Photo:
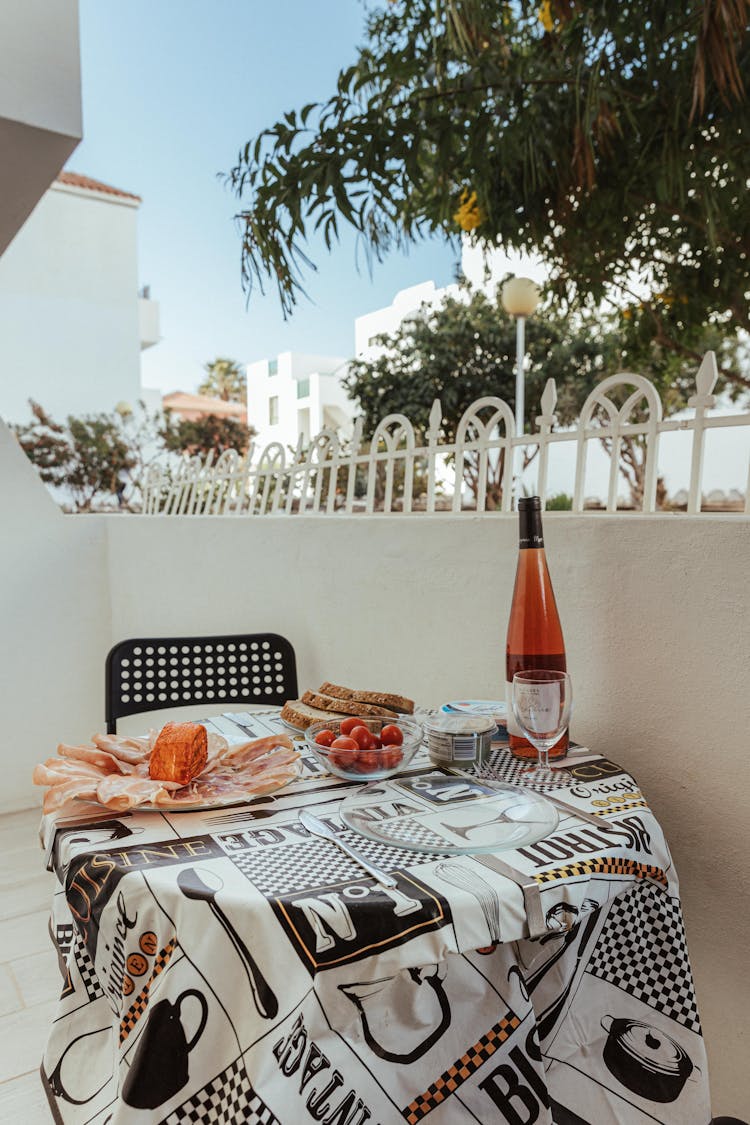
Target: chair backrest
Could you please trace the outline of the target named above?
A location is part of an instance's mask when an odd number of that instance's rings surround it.
[[[260,704],[280,707],[286,700],[296,698],[298,692],[295,653],[291,643],[276,633],[167,638],[139,638],[123,640],[111,649],[106,660],[105,704],[107,733],[115,733],[118,719],[128,715],[162,709],[192,705],[199,711],[204,706],[227,703]]]

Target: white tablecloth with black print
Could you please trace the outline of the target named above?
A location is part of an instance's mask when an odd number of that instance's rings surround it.
[[[43,837],[58,881],[50,927],[61,959],[62,994],[40,1069],[54,1118],[66,1125],[122,1125],[143,1122],[274,1125],[420,1125],[557,1123],[561,1125],[707,1125],[711,1117],[706,1060],[684,934],[676,873],[661,829],[634,779],[607,758],[591,754],[569,759],[576,783],[554,794],[598,817],[595,825],[563,813],[555,833],[535,844],[499,853],[499,858],[531,877],[539,892],[546,931],[531,941],[521,887],[471,856],[427,855],[390,847],[356,834],[342,824],[336,810],[354,786],[331,777],[305,755],[300,781],[246,806],[175,814],[140,811],[117,815],[93,807],[77,824],[43,821]],[[309,835],[297,820],[300,809],[310,808],[398,881],[395,890],[380,885],[330,842]],[[484,770],[487,776],[517,780],[520,768],[501,747]],[[279,719],[268,713],[236,716],[253,736],[280,729]],[[400,780],[405,795],[414,776],[433,767],[424,756]],[[232,719],[216,720],[225,735]]]

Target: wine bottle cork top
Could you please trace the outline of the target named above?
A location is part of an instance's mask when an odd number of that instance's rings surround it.
[[[518,501],[518,511],[525,511],[532,510],[541,511],[541,499],[537,496],[533,496],[529,497],[521,497]]]

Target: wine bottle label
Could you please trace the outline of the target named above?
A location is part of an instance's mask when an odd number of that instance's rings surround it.
[[[521,509],[519,513],[519,549],[536,549],[544,547],[544,543],[542,529],[541,512],[533,509]]]

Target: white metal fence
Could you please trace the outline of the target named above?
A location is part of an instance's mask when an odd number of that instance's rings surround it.
[[[444,441],[440,400],[434,401],[424,442],[420,446],[412,422],[402,414],[390,414],[379,423],[370,442],[362,441],[362,419],[356,421],[351,439],[342,442],[333,430],[323,429],[305,448],[301,440],[294,455],[272,442],[255,460],[253,447],[245,458],[234,452],[184,459],[178,467],[152,466],[143,483],[143,513],[158,515],[235,515],[367,513],[434,513],[438,511],[510,512],[519,484],[547,499],[551,450],[560,442],[576,450],[572,511],[584,512],[587,461],[592,441],[609,455],[607,498],[602,507],[616,512],[621,478],[620,454],[624,443],[636,439],[641,493],[637,509],[647,513],[656,511],[660,437],[668,432],[685,431],[692,435],[689,485],[684,509],[692,515],[701,512],[705,435],[714,428],[750,426],[750,413],[708,414],[716,402],[713,392],[718,375],[714,352],[706,353],[696,377],[696,392],[688,401],[687,415],[663,420],[660,396],[647,377],[626,373],[607,377],[587,398],[575,427],[556,431],[556,386],[550,378],[543,393],[535,432],[517,436],[512,407],[497,397],[480,398],[464,412],[452,442]],[[750,513],[750,473],[739,508]]]

